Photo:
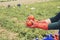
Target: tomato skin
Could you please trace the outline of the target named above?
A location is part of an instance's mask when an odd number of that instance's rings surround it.
[[[34,16],[33,15],[29,15],[31,16],[28,16],[28,20],[34,20]]]
[[[28,26],[32,26],[32,22],[28,20],[27,22],[26,20],[26,25]]]

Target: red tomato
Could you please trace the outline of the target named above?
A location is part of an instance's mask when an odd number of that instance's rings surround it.
[[[32,26],[32,22],[28,20],[27,22],[26,20],[26,25],[28,26]]]
[[[28,16],[29,21],[30,20],[34,20],[34,16],[33,15],[29,15],[31,16]]]

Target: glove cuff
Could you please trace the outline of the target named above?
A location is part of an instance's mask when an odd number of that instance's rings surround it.
[[[44,30],[48,30],[48,24],[46,23],[43,23],[39,24],[37,28],[44,29]]]

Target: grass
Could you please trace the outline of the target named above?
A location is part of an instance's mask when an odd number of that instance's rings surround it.
[[[17,1],[15,0],[0,0],[0,2],[4,2],[13,1]]]
[[[42,38],[43,36],[42,35],[44,34],[48,34],[53,33],[55,32],[42,30],[36,28],[36,29],[31,28],[27,28],[25,25],[25,22],[28,15],[34,15],[36,19],[40,20],[49,18],[55,16],[57,13],[58,12],[60,11],[60,8],[56,8],[60,6],[60,1],[56,1],[54,2],[47,2],[37,3],[26,5],[21,5],[21,7],[9,7],[11,8],[0,7],[0,23],[1,27],[8,31],[10,31],[14,33],[17,33],[18,34],[15,38],[14,40],[32,40],[32,39],[37,37]],[[1,34],[0,35],[2,35],[2,37],[0,37],[1,40],[13,40],[13,37],[12,39],[8,38],[9,36],[7,35],[8,37],[5,37],[5,36]],[[4,34],[6,35],[8,33],[10,33],[8,32],[6,33]],[[32,8],[33,8],[33,9],[32,10]],[[12,35],[13,35],[13,34],[12,33]]]

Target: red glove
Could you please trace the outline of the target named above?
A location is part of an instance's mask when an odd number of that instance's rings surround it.
[[[36,21],[34,17],[32,16],[33,17],[29,16],[27,21],[26,22],[27,27],[34,28],[40,28],[46,30],[48,30],[48,22],[47,24],[44,20],[44,22]]]
[[[29,19],[26,23],[27,26],[31,28],[40,28],[46,30],[48,30],[48,23],[43,22],[39,22],[30,20]]]
[[[48,30],[48,25],[49,24],[45,23],[40,22],[42,23],[38,22],[34,22],[32,26],[30,27],[36,28],[45,29],[43,30]]]
[[[32,20],[27,20],[26,22],[26,26],[30,27],[30,26],[34,25],[33,24]]]
[[[26,26],[30,27],[36,22],[34,21],[38,22],[33,15],[29,15],[31,16],[28,16],[26,23]]]

